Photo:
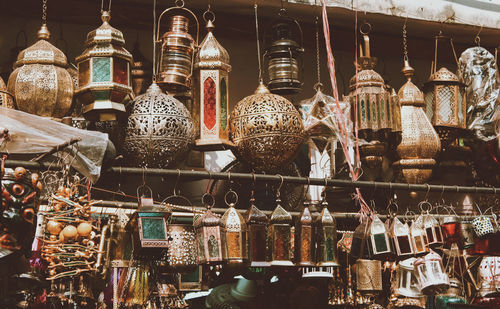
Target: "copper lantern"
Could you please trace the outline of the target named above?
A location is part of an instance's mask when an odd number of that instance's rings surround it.
[[[370,250],[373,256],[384,256],[391,253],[391,246],[388,232],[384,224],[379,217],[375,214],[371,222],[369,230],[368,242]]]
[[[130,74],[132,62],[132,55],[125,48],[125,41],[122,32],[116,29],[109,24],[111,18],[109,12],[103,11],[101,18],[103,24],[98,28],[88,33],[85,43],[85,49],[83,53],[75,59],[78,66],[78,88],[75,93],[80,103],[84,105],[83,110],[84,115],[87,119],[95,121],[111,121],[116,120],[118,115],[125,112],[125,103],[132,93]]]
[[[433,295],[442,291],[448,287],[449,283],[449,278],[444,269],[441,258],[438,254],[431,250],[428,254],[424,256],[417,259],[414,264],[417,279],[419,288],[423,294],[428,295]]]
[[[22,111],[36,115],[46,117],[62,118],[68,114],[72,105],[73,91],[73,81],[70,74],[67,69],[68,65],[67,59],[63,52],[47,41],[51,35],[44,23],[38,33],[38,42],[20,52],[14,65],[14,70],[10,76],[8,82],[8,92],[14,95],[17,108]]]
[[[252,195],[250,202],[250,206],[245,215],[246,222],[247,226],[248,252],[250,264],[251,267],[263,267],[270,266],[270,264],[267,260],[267,233],[268,217],[260,210],[259,210],[255,204],[255,200]]]
[[[197,28],[197,37],[199,30],[199,25],[196,16],[189,10],[183,7],[184,3],[182,1],[182,6],[171,7],[163,11],[158,19],[158,27],[156,40],[161,46],[159,68],[157,79],[158,83],[163,90],[170,92],[184,92],[191,89],[195,50],[197,45],[198,37],[195,41],[189,32],[189,20],[188,16],[195,20]],[[159,31],[161,24],[161,20],[164,15],[173,10],[179,11],[179,14],[171,16],[170,20],[169,31],[163,34],[160,41],[159,35]]]
[[[14,96],[7,90],[7,87],[2,78],[0,76],[0,106],[6,107],[9,108],[15,108],[14,100]]]
[[[296,234],[295,238],[297,243],[296,248],[297,252],[296,256],[297,264],[300,266],[311,266],[315,264],[313,263],[314,257],[314,246],[315,248],[313,229],[312,222],[313,222],[311,213],[309,209],[309,202],[305,200],[304,204],[304,208],[298,219],[296,228],[295,230]]]
[[[206,212],[194,221],[194,225],[199,256],[198,260],[200,264],[219,264],[227,260],[227,244],[225,240],[224,227],[223,223],[220,218],[213,214],[211,210],[207,208]]]
[[[243,217],[235,208],[234,203],[230,203],[228,208],[224,214],[221,220],[225,228],[223,233],[227,244],[227,260],[228,264],[242,264],[248,261],[247,244],[247,228],[246,223]]]
[[[272,26],[272,42],[266,47],[264,55],[267,61],[267,66],[268,80],[267,86],[271,92],[283,95],[299,93],[302,89],[302,64],[301,55],[305,52],[302,46],[303,37],[302,30],[297,20],[285,16],[285,11],[280,11],[280,17]],[[294,28],[298,29],[298,34],[294,34]],[[296,35],[299,35],[300,42],[297,41]]]
[[[277,201],[277,205],[271,216],[270,223],[268,230],[268,235],[270,259],[270,266],[292,266],[294,265],[292,261],[293,257],[293,252],[294,230],[292,227],[292,215],[281,206],[281,201],[278,197]]]
[[[407,82],[401,87],[398,93],[399,101],[401,105],[401,115],[402,137],[401,143],[397,147],[397,153],[401,159],[394,164],[399,168],[404,179],[409,183],[424,183],[429,179],[432,174],[432,170],[436,163],[435,159],[441,147],[439,137],[426,116],[423,108],[425,104],[422,92],[413,84],[411,80],[414,70],[409,64],[408,60],[405,60],[405,64],[402,71],[407,78]]]
[[[322,267],[326,267],[339,266],[337,255],[337,232],[336,221],[328,209],[328,204],[325,200],[323,203],[323,208],[320,214],[316,219],[314,224],[316,241],[316,265]]]
[[[194,105],[199,108],[199,113],[200,137],[196,142],[196,146],[201,149],[212,150],[221,150],[231,145],[228,139],[228,74],[231,70],[230,60],[229,55],[225,48],[220,45],[213,33],[214,26],[212,21],[208,20],[206,26],[208,33],[200,45],[195,58],[194,70],[197,83],[195,99],[196,101]]]
[[[414,251],[411,240],[410,233],[410,229],[407,223],[403,223],[396,217],[394,220],[392,228],[392,235],[394,242],[395,252],[399,257],[404,256],[413,255]]]

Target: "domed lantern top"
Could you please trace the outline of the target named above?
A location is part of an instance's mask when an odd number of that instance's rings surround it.
[[[215,27],[212,21],[208,20],[206,28],[209,31],[199,47],[199,50],[195,58],[195,68],[206,69],[221,69],[228,72],[231,72],[230,58],[228,53],[226,49],[218,42],[213,33]]]

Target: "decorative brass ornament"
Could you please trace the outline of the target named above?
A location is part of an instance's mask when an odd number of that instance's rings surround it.
[[[195,270],[198,266],[198,249],[196,241],[196,235],[192,223],[187,224],[185,223],[179,222],[178,218],[173,217],[167,224],[167,235],[169,239],[167,254],[167,266],[169,270],[179,273],[189,273]]]
[[[47,41],[49,40],[50,34],[45,23],[38,32],[38,42],[20,52],[14,65],[15,69],[10,76],[8,82],[8,91],[14,95],[16,104],[19,110],[43,117],[48,117],[61,118],[65,116],[69,113],[71,107],[73,95],[73,81],[67,69],[68,65],[67,59],[63,52]]]
[[[171,96],[163,93],[156,83],[153,83],[145,93],[134,100],[132,104],[132,110],[128,120],[123,147],[123,152],[130,164],[135,166],[163,168],[175,163],[179,159],[183,157],[189,149],[194,140],[194,126],[189,112],[183,104]]]
[[[436,163],[435,159],[441,147],[439,137],[426,116],[422,107],[425,105],[422,92],[413,84],[411,80],[414,70],[409,64],[408,60],[405,60],[405,64],[402,71],[408,80],[401,88],[398,93],[399,101],[401,105],[402,140],[397,148],[397,152],[401,159],[394,165],[399,168],[405,180],[409,183],[424,183],[431,177],[433,168]]]
[[[382,283],[382,268],[381,261],[375,260],[357,259],[355,266],[356,278],[356,282],[357,290],[366,293],[377,293],[377,291],[382,291],[383,288]]]
[[[271,266],[292,266],[294,265],[292,261],[293,257],[294,243],[294,233],[292,225],[292,215],[281,206],[281,201],[278,196],[276,201],[277,205],[271,216],[268,232],[268,236]]]
[[[238,102],[231,114],[230,121],[230,138],[235,145],[234,151],[237,158],[258,171],[272,172],[290,162],[296,154],[305,137],[304,129],[300,115],[291,102],[283,97],[273,94],[261,83],[256,90],[253,95],[248,96]]]
[[[248,260],[247,243],[247,228],[246,223],[243,217],[235,208],[235,203],[228,203],[227,198],[228,194],[226,194],[226,203],[228,204],[229,208],[224,214],[221,220],[225,228],[224,231],[225,239],[227,243],[227,263],[235,265],[244,263]],[[228,191],[228,193],[233,193],[237,197],[236,193],[233,191]]]
[[[109,11],[103,11],[101,18],[103,24],[98,28],[88,33],[85,43],[85,49],[83,53],[75,59],[78,66],[79,78],[78,82],[79,88],[74,92],[78,100],[84,105],[83,112],[87,119],[95,121],[112,121],[117,119],[117,115],[125,112],[124,102],[132,93],[130,74],[132,63],[132,56],[125,48],[125,41],[122,32],[112,27],[109,23],[111,17]]]
[[[0,78],[0,106],[6,107],[9,108],[15,108],[14,96],[7,90],[7,87],[5,83],[1,77]]]
[[[305,200],[304,204],[304,208],[300,216],[295,230],[296,234],[295,238],[297,243],[296,248],[297,253],[296,256],[297,264],[300,266],[314,266],[314,261],[315,237],[313,228],[312,224],[313,222],[311,213],[309,209],[309,202]]]
[[[322,267],[326,267],[339,266],[337,255],[337,230],[336,221],[328,209],[328,203],[323,200],[323,209],[320,214],[315,220],[314,224],[316,245],[316,265]]]
[[[225,239],[224,226],[220,218],[211,212],[210,207],[207,207],[206,212],[195,221],[194,225],[198,247],[199,259],[199,264],[221,264],[227,260],[227,243]]]
[[[195,69],[196,90],[194,107],[198,109],[200,137],[196,141],[197,148],[204,150],[221,150],[233,145],[228,139],[228,114],[229,101],[228,92],[229,88],[228,81],[228,74],[231,70],[230,59],[227,51],[216,39],[213,33],[214,25],[212,20],[208,19],[206,27],[208,32],[201,44],[195,58],[194,70]]]

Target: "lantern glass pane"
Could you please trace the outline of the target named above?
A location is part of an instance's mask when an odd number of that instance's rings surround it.
[[[418,253],[423,252],[425,250],[423,245],[422,238],[421,236],[415,236],[414,239],[415,250],[417,254]]]
[[[204,81],[203,89],[204,95],[203,109],[204,113],[203,117],[205,126],[208,130],[212,130],[216,123],[216,85],[212,78],[210,77]]]
[[[464,113],[465,113],[463,104],[464,102],[464,93],[463,88],[459,88],[458,101],[458,120],[460,127],[464,127]]]
[[[377,111],[378,113],[377,108],[377,103],[374,99],[371,103],[372,106],[370,107],[372,111],[372,119],[374,123],[376,123],[378,118]]]
[[[385,233],[382,233],[378,234],[374,234],[373,236],[375,248],[375,252],[373,253],[380,253],[388,251],[387,238]]]
[[[370,121],[371,119],[370,109],[370,105],[369,102],[365,102],[364,100],[361,101],[363,117],[365,120],[366,121]]]
[[[128,77],[128,62],[123,59],[119,58],[114,58],[113,61],[113,81],[120,84],[128,86],[129,82]]]
[[[142,229],[143,239],[166,239],[165,234],[165,229],[164,222],[162,218],[141,218]]]
[[[248,228],[249,248],[250,252],[250,259],[253,261],[266,261],[266,226],[264,225],[250,224]]]
[[[243,235],[239,232],[226,232],[226,240],[228,248],[228,257],[229,259],[234,258],[241,258],[242,256],[242,246],[241,246],[245,241],[244,237],[242,237]]]
[[[225,131],[227,127],[227,86],[226,79],[222,77],[220,84],[220,122],[221,130]]]
[[[111,80],[111,58],[105,57],[94,57],[96,58],[92,58],[92,81],[95,82],[110,82]]]
[[[219,258],[219,241],[214,234],[210,234],[208,237],[207,244],[208,242],[208,249],[210,258]]]
[[[90,75],[90,62],[89,60],[85,60],[85,61],[79,63],[78,66],[78,83],[79,87],[83,87],[87,85],[89,83]]]
[[[103,91],[94,91],[94,97],[96,101],[100,101],[109,100],[110,95],[110,91],[105,90]]]
[[[426,107],[426,115],[431,122],[434,114],[434,101],[433,103],[434,97],[434,89],[432,86],[429,91],[425,93],[424,98],[425,103]]]
[[[273,260],[290,260],[290,252],[291,230],[290,226],[286,225],[275,225],[274,227],[273,246],[272,251],[273,249]]]
[[[326,226],[322,228],[324,229],[325,245],[326,261],[332,261],[336,260],[336,229],[332,226]]]
[[[437,99],[437,106],[436,106],[439,116],[439,118],[443,124],[450,124],[453,120],[453,112],[456,107],[456,103],[454,99],[455,97],[455,86],[442,86],[438,88]]]
[[[436,240],[434,237],[433,232],[433,227],[428,227],[425,229],[427,237],[429,243],[433,243],[437,241]]]

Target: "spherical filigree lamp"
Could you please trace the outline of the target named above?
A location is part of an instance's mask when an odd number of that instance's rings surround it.
[[[238,159],[258,171],[265,172],[272,172],[292,161],[305,137],[304,127],[299,113],[290,101],[278,95],[273,94],[261,83],[253,94],[239,101],[230,116],[230,137],[235,146],[234,152]]]
[[[194,141],[194,126],[189,112],[183,104],[173,97],[162,92],[156,83],[153,83],[146,92],[146,93],[137,97],[132,104],[132,110],[128,120],[123,148],[123,152],[129,164],[136,166],[155,168],[164,168],[174,163],[186,153]]]

